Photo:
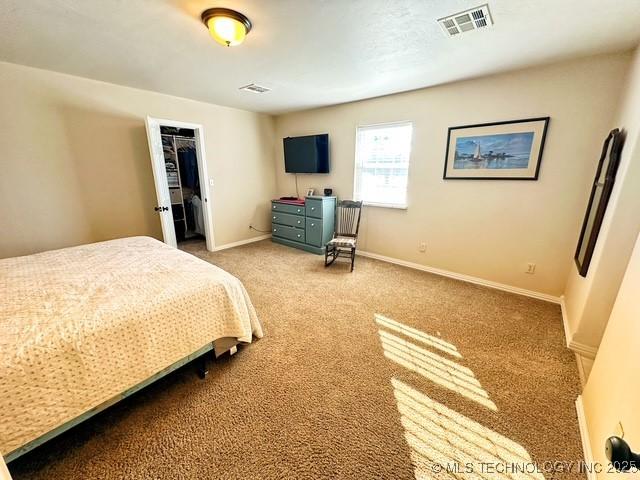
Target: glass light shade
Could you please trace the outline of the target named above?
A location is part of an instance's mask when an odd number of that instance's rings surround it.
[[[241,22],[232,18],[224,16],[214,16],[208,20],[207,24],[210,34],[214,40],[224,46],[235,46],[241,44],[245,39],[247,32],[245,25]]]

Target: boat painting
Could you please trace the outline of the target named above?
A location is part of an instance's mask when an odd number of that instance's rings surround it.
[[[448,132],[444,166],[443,179],[476,180],[537,180],[540,169],[547,129],[550,117],[541,117],[518,120],[513,120],[471,125],[449,127]]]
[[[534,132],[524,132],[460,137],[456,138],[453,168],[457,170],[472,169],[528,169],[531,159],[534,137]]]

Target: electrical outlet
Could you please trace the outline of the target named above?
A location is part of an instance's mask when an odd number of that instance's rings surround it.
[[[525,273],[529,274],[533,274],[535,273],[536,265],[535,263],[528,263],[526,268]]]
[[[421,242],[419,245],[419,251],[424,253],[426,251],[427,245],[426,247],[426,242]]]

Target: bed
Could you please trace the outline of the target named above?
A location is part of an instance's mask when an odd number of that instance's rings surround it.
[[[210,350],[219,355],[225,350],[263,336],[262,328],[245,288],[239,280],[227,272],[193,256],[148,237],[133,237],[0,260],[0,451],[8,462],[40,444]]]

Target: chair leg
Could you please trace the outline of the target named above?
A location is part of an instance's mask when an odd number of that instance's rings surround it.
[[[356,249],[354,248],[353,248],[351,250],[351,270],[349,271],[353,272],[354,266],[355,257],[355,253]]]
[[[333,246],[330,250],[328,246],[327,246],[325,250],[325,267],[329,266],[329,265],[333,264],[336,258],[336,254],[334,253],[338,250],[334,247]],[[332,257],[330,261],[328,259],[330,255]]]

